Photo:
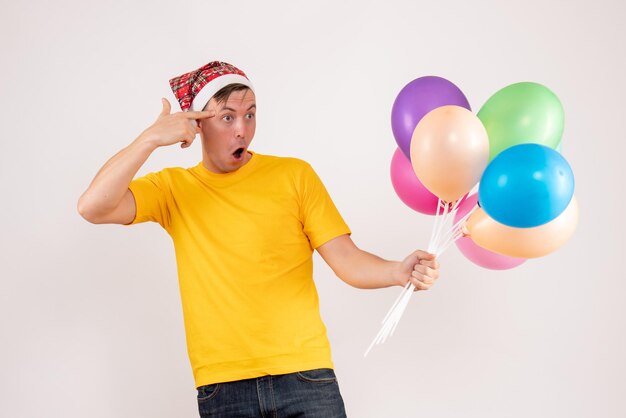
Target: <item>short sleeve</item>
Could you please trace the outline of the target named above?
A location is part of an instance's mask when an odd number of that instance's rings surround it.
[[[170,214],[167,203],[168,201],[167,197],[169,190],[164,181],[162,172],[152,172],[140,177],[132,180],[129,187],[134,196],[136,208],[136,212],[134,220],[130,223],[125,225],[131,225],[148,221],[156,222],[166,229],[169,225],[170,221]]]
[[[301,172],[300,184],[300,216],[304,231],[308,238],[313,249],[315,249],[332,239],[345,234],[351,234],[351,231],[339,212],[318,175],[308,163],[305,163],[304,168]]]

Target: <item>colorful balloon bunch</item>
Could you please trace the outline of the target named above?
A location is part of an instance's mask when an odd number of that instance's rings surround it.
[[[428,248],[429,252],[440,255],[454,242],[468,260],[484,268],[502,270],[518,266],[528,259],[546,255],[561,247],[572,235],[578,223],[578,207],[574,194],[574,179],[572,170],[560,152],[564,116],[560,101],[549,89],[537,83],[525,82],[513,84],[502,89],[489,98],[477,114],[473,114],[465,96],[457,86],[442,77],[428,76],[414,79],[399,92],[392,109],[392,130],[398,146],[391,160],[391,179],[395,192],[407,206],[422,214],[435,215],[435,221]],[[415,286],[408,283],[384,319],[382,328],[366,352],[392,335],[407,305]]]

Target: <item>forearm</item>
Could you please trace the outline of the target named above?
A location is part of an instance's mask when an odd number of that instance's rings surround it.
[[[403,286],[411,281],[417,290],[427,290],[438,276],[439,267],[434,255],[420,250],[416,250],[401,261],[389,261],[362,250],[355,245],[348,234],[344,234],[328,241],[316,249],[340,279],[354,287],[365,289],[371,289],[395,286]]]
[[[130,183],[138,171],[157,146],[152,142],[141,135],[130,144],[124,148],[107,161],[97,173],[89,186],[79,199],[78,207],[81,213],[105,213],[116,208],[126,192]]]
[[[344,259],[335,272],[340,279],[354,287],[364,289],[369,289],[384,288],[399,285],[398,279],[394,277],[394,273],[397,269],[399,262],[386,260],[373,254],[369,253],[358,248],[354,248],[354,250],[344,255]]]

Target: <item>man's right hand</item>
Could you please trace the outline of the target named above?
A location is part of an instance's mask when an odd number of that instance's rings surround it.
[[[171,145],[182,141],[181,148],[186,148],[190,146],[197,135],[200,131],[196,120],[210,118],[215,116],[215,112],[211,110],[203,111],[192,111],[171,113],[171,105],[167,99],[161,98],[162,102],[163,108],[155,122],[140,135],[143,139],[152,143],[157,147]]]
[[[87,189],[79,199],[77,208],[82,217],[92,223],[108,223],[127,224],[131,223],[136,215],[136,202],[129,186],[136,173],[153,151],[158,147],[182,142],[181,147],[186,148],[190,146],[196,135],[200,132],[196,120],[210,118],[215,116],[214,111],[197,111],[170,113],[171,107],[166,98],[162,99],[163,108],[156,121],[136,138],[133,142],[109,159],[98,172]]]

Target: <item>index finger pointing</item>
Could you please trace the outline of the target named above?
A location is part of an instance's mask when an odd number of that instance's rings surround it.
[[[209,110],[205,111],[192,111],[182,112],[184,116],[190,119],[204,119],[208,118],[213,117],[215,116],[215,112],[212,110]]]

